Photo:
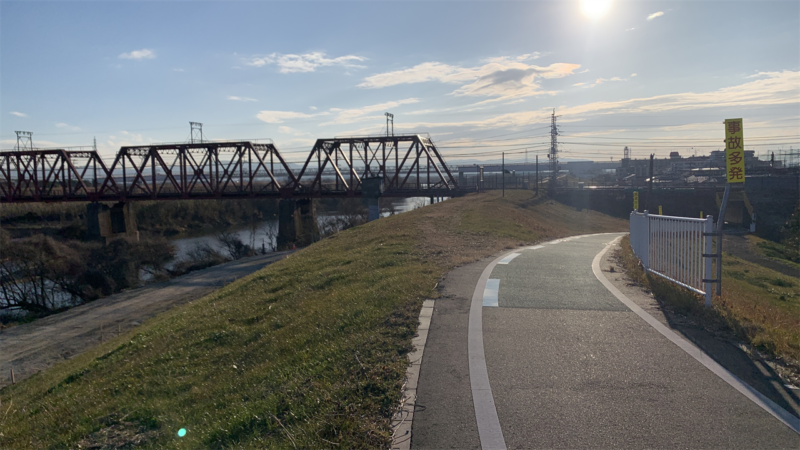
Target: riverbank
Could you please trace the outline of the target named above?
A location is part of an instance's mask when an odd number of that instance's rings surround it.
[[[628,222],[589,211],[580,212],[527,191],[508,191],[505,198],[494,192],[458,198],[386,218],[336,234],[200,300],[172,309],[124,335],[0,392],[0,398],[9,411],[0,419],[0,446],[15,448],[31,447],[107,445],[113,435],[116,447],[136,442],[149,447],[189,448],[234,446],[280,448],[386,448],[391,440],[390,418],[396,408],[422,300],[438,296],[437,281],[450,269],[508,248],[571,235],[626,230]]]
[[[13,368],[16,383],[63,360],[70,358],[123,333],[127,333],[147,320],[175,306],[199,299],[223,286],[243,277],[287,256],[291,251],[240,259],[166,281],[112,295],[33,322],[0,331],[0,373],[9,375]],[[10,377],[0,377],[0,388],[11,383]]]

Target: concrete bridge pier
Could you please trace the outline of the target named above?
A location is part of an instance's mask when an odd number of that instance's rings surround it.
[[[368,221],[376,220],[380,218],[380,212],[379,199],[382,195],[384,190],[384,181],[383,177],[362,178],[362,193],[368,208]]]
[[[86,222],[88,235],[89,239],[102,240],[105,242],[119,238],[124,238],[138,242],[139,238],[135,217],[130,203],[119,202],[110,208],[106,205],[101,203],[93,202],[87,205],[86,214]]]
[[[284,199],[279,202],[279,212],[278,235],[276,240],[277,250],[284,250],[289,249],[296,245],[299,247],[307,246],[320,239],[319,229],[316,218],[315,210],[311,199],[300,199],[296,200],[288,199]]]

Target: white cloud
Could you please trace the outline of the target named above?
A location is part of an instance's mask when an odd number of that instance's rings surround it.
[[[664,15],[664,12],[660,11],[649,15],[646,19],[647,21],[651,21],[655,19]]]
[[[132,144],[129,143],[124,145],[135,145],[145,143],[145,139],[142,134],[138,134],[129,132],[121,129],[120,134],[124,135],[129,141],[134,143]],[[152,142],[152,139],[148,140]]]
[[[572,85],[574,86],[581,86],[587,84],[584,82],[579,82],[581,83],[576,83]]]
[[[310,106],[309,108],[312,110],[317,110],[317,107],[315,106]]]
[[[256,117],[261,120],[267,123],[274,124],[284,123],[284,120],[293,119],[301,119],[312,118],[322,114],[326,114],[328,113],[313,114],[309,114],[287,111],[260,111]]]
[[[615,114],[642,114],[687,111],[694,111],[706,108],[756,107],[779,105],[800,105],[800,93],[797,88],[800,84],[800,71],[783,71],[781,72],[765,72],[761,75],[767,78],[746,82],[742,84],[702,93],[687,92],[609,102],[596,102],[573,106],[559,106],[557,113],[564,116],[561,121],[579,121],[591,116]],[[503,114],[476,121],[403,123],[399,126],[412,130],[444,128],[498,129],[528,126],[532,123],[538,123],[552,112],[552,107],[558,105],[552,105],[538,110],[521,111]]]
[[[618,77],[613,77],[609,79],[601,78],[597,78],[594,84],[593,84],[589,87],[594,87],[598,85],[602,84],[606,82],[621,81],[627,81],[629,80]]]
[[[28,117],[28,115],[24,113],[16,111],[13,111],[9,113],[11,114],[18,117]]]
[[[627,31],[631,31],[635,30],[635,27],[630,28],[625,30],[627,33]]]
[[[634,77],[638,76],[637,75],[637,73],[633,73],[629,76]]]
[[[286,126],[279,126],[278,128],[278,132],[284,134],[286,134],[296,136],[307,136],[310,134],[309,133],[299,130]]]
[[[437,62],[426,62],[413,67],[412,68],[378,74],[367,77],[357,86],[363,88],[382,88],[402,84],[407,84],[424,82],[429,81],[438,81],[447,83],[460,82],[475,78],[471,75],[464,76],[463,71],[468,70],[456,66],[452,66]]]
[[[175,72],[185,72],[185,70],[181,68],[173,68],[175,69],[171,69]]]
[[[71,126],[65,123],[57,123],[54,125],[58,128],[65,129],[72,131],[80,131],[80,128],[75,126]]]
[[[232,96],[228,96],[227,99],[230,100],[245,102],[256,102],[257,100],[252,98],[244,97]]]
[[[690,92],[664,95],[613,102],[596,102],[561,110],[562,114],[575,114],[596,113],[612,111],[616,113],[639,113],[686,110],[691,110],[703,108],[741,106],[760,106],[790,104],[800,104],[800,92],[797,87],[800,83],[800,71],[783,71],[781,72],[764,72],[767,78],[750,81],[740,85],[723,88],[714,91],[702,93],[694,93]]]
[[[360,108],[348,109],[337,109],[333,108],[329,111],[336,112],[336,117],[332,120],[319,125],[345,124],[352,123],[364,120],[368,120],[384,118],[383,113],[390,109],[395,108],[402,105],[418,103],[420,101],[415,98],[410,98],[401,100],[385,102],[383,103],[365,106]],[[379,115],[370,116],[369,113],[380,112],[382,113]]]
[[[388,87],[397,85],[436,81],[444,83],[463,84],[450,94],[458,96],[485,96],[503,99],[536,95],[554,92],[542,90],[536,80],[540,79],[559,78],[573,74],[581,66],[577,64],[557,63],[544,67],[527,64],[521,61],[535,58],[532,53],[516,57],[498,57],[489,59],[487,64],[476,67],[460,67],[437,62],[422,63],[410,68],[373,75],[365,78],[357,87],[372,89]]]
[[[257,118],[267,123],[274,124],[280,124],[287,120],[298,119],[308,119],[325,116],[334,116],[332,119],[318,125],[323,126],[337,124],[344,124],[376,119],[379,120],[384,119],[383,112],[403,105],[416,103],[420,102],[415,97],[396,101],[392,101],[356,108],[345,109],[339,108],[330,108],[329,110],[310,114],[301,112],[287,111],[261,111],[257,114]],[[380,112],[380,115],[369,115],[376,112]],[[292,130],[288,127],[283,127],[286,130]]]
[[[312,52],[299,55],[295,54],[281,54],[275,53],[265,56],[255,56],[245,60],[245,64],[249,66],[260,67],[273,64],[277,65],[280,69],[280,73],[314,72],[318,67],[333,66],[341,66],[351,68],[363,68],[365,67],[353,63],[364,61],[368,58],[353,55],[349,55],[332,58],[327,58],[324,52]]]
[[[124,59],[139,60],[148,59],[152,59],[156,57],[155,52],[149,49],[142,49],[120,54],[117,58]]]

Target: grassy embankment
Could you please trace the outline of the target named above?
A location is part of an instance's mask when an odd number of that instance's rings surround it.
[[[497,193],[471,195],[369,223],[330,237],[200,300],[176,308],[123,335],[0,392],[0,448],[74,448],[95,445],[142,445],[146,448],[335,448],[386,448],[391,438],[390,419],[397,404],[422,300],[437,296],[435,285],[444,273],[456,266],[521,245],[576,234],[626,230],[627,222],[588,211],[580,212],[523,191],[509,191],[504,199]],[[181,439],[176,433],[183,427],[188,431]]]
[[[772,241],[766,240],[753,235],[747,235],[746,238],[753,244],[755,249],[763,256],[777,261],[788,266],[800,269],[800,249],[793,249],[786,245]]]
[[[627,274],[636,282],[652,291],[657,300],[667,305],[677,313],[690,316],[698,320],[701,324],[711,328],[723,327],[732,330],[741,340],[770,355],[781,358],[790,365],[800,368],[800,284],[797,279],[724,253],[722,270],[723,288],[722,296],[713,298],[713,309],[706,309],[702,298],[659,277],[644,273],[632,251],[627,236],[623,238],[622,248],[618,254]]]

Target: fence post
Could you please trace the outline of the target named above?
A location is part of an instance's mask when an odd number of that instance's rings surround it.
[[[714,230],[713,216],[709,215],[706,219],[704,230],[705,248],[705,257],[704,255],[705,268],[703,277],[705,281],[705,307],[712,307],[712,281],[711,283],[712,275],[712,257],[711,257],[713,249],[712,245],[713,237],[712,235]]]
[[[642,254],[640,258],[646,272],[649,267],[649,260],[650,238],[650,223],[649,214],[647,210],[645,210],[642,220]]]

